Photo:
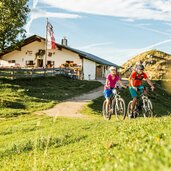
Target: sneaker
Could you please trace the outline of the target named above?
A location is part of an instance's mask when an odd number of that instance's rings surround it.
[[[112,107],[109,111],[109,114],[113,114],[113,109]]]
[[[137,108],[137,110],[139,113],[142,109],[142,106],[140,104]]]
[[[134,118],[137,118],[138,115],[136,111],[134,114]]]
[[[109,118],[110,116],[110,112],[109,110],[106,114],[106,118]]]

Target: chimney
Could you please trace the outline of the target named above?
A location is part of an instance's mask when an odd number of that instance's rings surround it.
[[[64,46],[68,46],[68,41],[66,37],[64,37],[61,42],[62,45]]]

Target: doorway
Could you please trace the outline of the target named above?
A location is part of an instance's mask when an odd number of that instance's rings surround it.
[[[43,67],[43,59],[37,59],[37,67]]]
[[[97,78],[102,78],[102,67],[103,66],[100,65],[96,66],[96,78],[99,79]]]

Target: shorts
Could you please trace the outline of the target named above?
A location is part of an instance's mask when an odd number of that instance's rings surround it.
[[[104,91],[104,96],[106,99],[111,97],[111,95],[114,95],[114,90],[116,89],[107,89],[105,90]]]
[[[138,95],[135,89],[134,90],[132,86],[128,88],[130,89],[129,90],[132,97],[133,98],[137,97]],[[140,85],[142,86],[136,86],[139,90],[138,91],[141,95],[143,92],[144,86]]]

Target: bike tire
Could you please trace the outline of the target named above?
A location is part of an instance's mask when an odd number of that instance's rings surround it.
[[[113,98],[111,104],[111,114],[114,114],[115,112],[115,104],[116,100],[117,99]]]
[[[130,101],[128,104],[127,111],[127,115],[129,119],[131,119],[130,114],[131,114],[131,110],[132,102],[134,101]]]
[[[150,99],[148,99],[148,104],[150,109],[153,111],[153,107],[152,103]]]
[[[145,118],[149,117],[147,118],[153,117],[153,107],[152,103],[150,99],[148,99],[145,103],[146,106],[142,108],[144,108],[144,113],[143,114]]]
[[[133,117],[131,117],[131,108],[133,101],[130,101],[128,104],[127,109],[127,113],[125,115],[125,119],[127,115],[129,119],[135,118],[140,114],[136,112],[137,108],[137,104],[136,103],[135,108],[133,113]]]
[[[115,110],[115,115],[117,120],[121,120],[125,119],[126,111],[125,103],[124,99],[120,98],[117,100],[116,99]]]
[[[103,103],[102,113],[105,120],[110,120],[111,119],[111,115],[110,112],[106,111],[107,100],[106,102],[106,99]]]

